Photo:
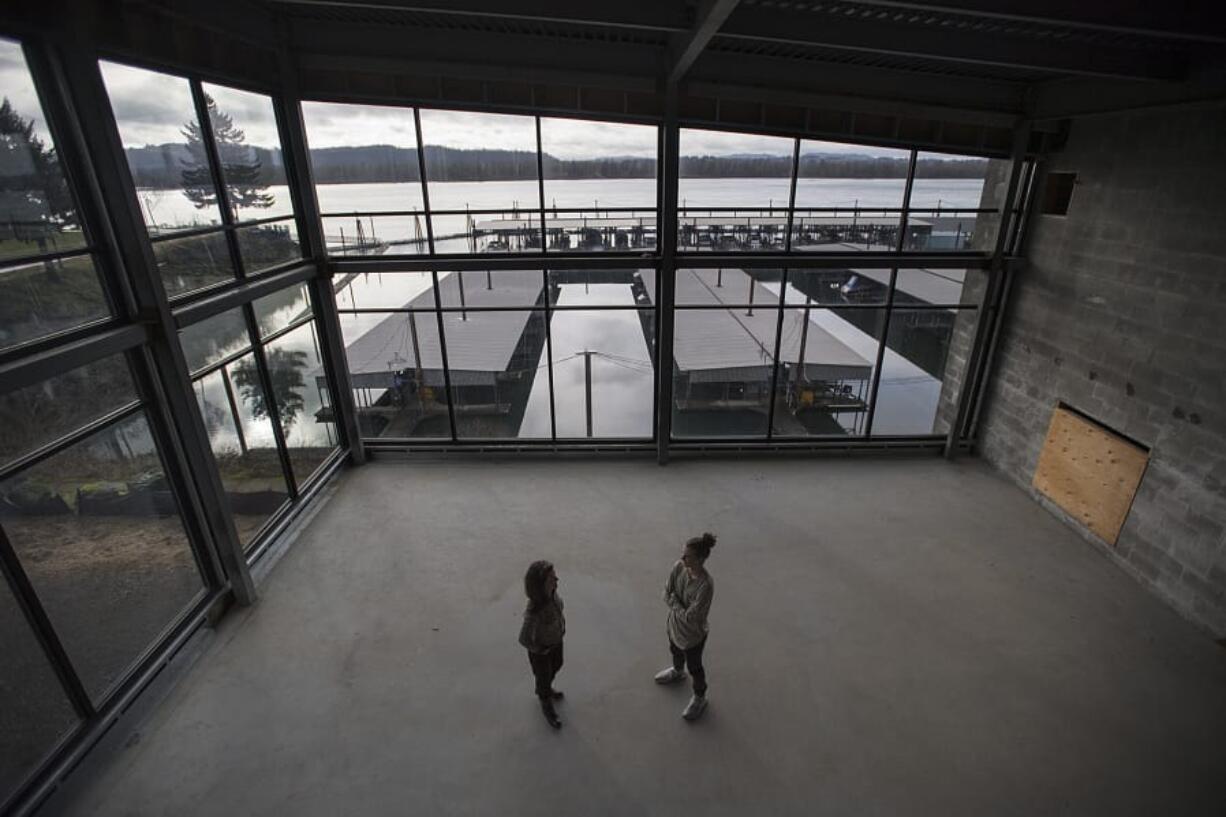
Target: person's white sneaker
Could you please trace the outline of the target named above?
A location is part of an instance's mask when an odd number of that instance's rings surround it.
[[[654,677],[655,682],[659,684],[671,684],[683,680],[686,676],[685,671],[680,671],[675,668],[670,666],[656,674]]]
[[[694,695],[683,712],[682,717],[688,721],[692,721],[698,719],[705,710],[707,703],[705,696]]]

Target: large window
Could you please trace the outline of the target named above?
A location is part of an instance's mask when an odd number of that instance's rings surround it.
[[[335,256],[426,253],[428,236],[413,109],[391,107],[305,102],[302,107],[327,252]]]
[[[655,282],[650,270],[440,270],[428,273],[401,272],[351,276],[339,283],[337,295],[348,360],[363,436],[386,439],[420,438],[465,441],[483,439],[555,439],[622,438],[648,439],[652,437],[654,312],[645,291]]]
[[[961,380],[974,319],[987,278],[978,270],[856,269],[787,270],[739,268],[683,268],[676,273],[673,433],[677,439],[714,437],[781,438],[930,435],[948,430],[948,402]]]
[[[166,468],[124,356],[107,357],[0,396],[0,529],[0,545],[11,558],[4,571],[13,586],[29,588],[24,605],[44,615],[68,662],[60,671],[78,680],[91,710],[102,706],[136,663],[206,591],[205,579],[187,535]],[[30,617],[17,610],[7,589],[0,588],[0,639],[7,653],[2,681],[7,699],[0,749],[4,783],[0,797],[5,797],[78,721],[64,687],[54,678],[29,629]]]
[[[66,177],[20,44],[0,37],[0,214],[0,351],[110,317],[112,313],[99,276],[97,260]]]
[[[306,102],[303,109],[328,252],[334,256],[415,255],[432,251],[437,255],[608,251],[626,253],[650,251],[656,246],[656,158],[659,130],[652,126],[531,116]]]
[[[781,251],[785,249],[792,175],[794,140],[776,137],[687,129],[681,129],[678,199],[678,248],[682,251],[738,251],[742,250]]]
[[[175,298],[289,265],[302,259],[272,103],[266,96],[106,61],[101,67],[144,218],[167,295]]]
[[[618,250],[650,250],[656,246],[656,161],[658,129],[647,126],[566,119],[542,118],[540,124],[547,245],[550,251],[564,252]]]
[[[265,524],[306,484],[339,444],[327,379],[307,287],[293,286],[256,300],[251,306],[232,309],[184,328],[179,336],[192,376],[198,404],[241,542],[250,550]],[[259,340],[255,344],[246,310],[250,310]]]

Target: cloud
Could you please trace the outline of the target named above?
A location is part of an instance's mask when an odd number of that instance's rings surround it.
[[[33,120],[35,133],[46,143],[50,144],[51,140],[33,82],[28,70],[20,44],[0,37],[0,97],[7,98],[14,109],[24,120]]]

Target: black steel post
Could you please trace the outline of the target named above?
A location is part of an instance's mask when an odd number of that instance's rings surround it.
[[[672,424],[674,361],[673,353],[677,228],[678,222],[677,211],[679,164],[678,88],[676,82],[668,81],[664,86],[665,110],[663,153],[660,158],[663,169],[662,209],[658,217],[659,229],[657,239],[660,261],[658,277],[657,328],[657,413],[656,417],[657,459],[660,464],[668,463]]]
[[[591,357],[592,352],[586,349],[583,353],[585,364],[585,395],[586,417],[586,436],[590,439],[593,435],[592,386]]]
[[[453,395],[451,386],[449,366],[438,274],[436,269],[431,271],[437,329],[439,336],[440,356],[443,374],[450,433],[453,442],[458,439]],[[427,171],[424,155],[424,148],[419,108],[414,107],[413,111],[419,168],[419,173],[423,199],[423,208],[426,214],[427,239],[429,254],[433,257],[435,253],[435,241],[430,207]]]
[[[544,292],[544,312],[546,343],[546,362],[549,397],[551,440],[556,442],[557,436],[556,411],[554,385],[554,372],[552,340],[552,312],[551,289],[549,275],[549,268],[546,263],[542,269]],[[543,155],[540,117],[536,116],[535,123],[538,181],[539,212],[541,220],[541,233],[542,255],[547,255],[547,233],[545,215],[545,198],[543,174]]]
[[[256,593],[205,428],[198,409],[188,369],[146,229],[97,60],[98,55],[81,43],[71,43],[55,50],[65,100],[71,98],[80,127],[72,140],[88,162],[93,174],[89,190],[98,197],[98,209],[106,215],[116,263],[123,266],[136,313],[150,328],[150,341],[147,348],[153,362],[156,399],[148,406],[157,423],[162,423],[177,444],[174,451],[167,452],[175,466],[190,479],[191,488],[182,503],[203,520],[237,603],[247,606],[256,600]],[[93,136],[85,141],[84,130]]]
[[[315,321],[321,341],[320,348],[331,393],[331,402],[342,441],[348,447],[350,463],[359,464],[365,462],[365,454],[336,302],[321,217],[309,157],[309,149],[295,81],[296,72],[286,53],[282,54],[282,62],[285,84],[284,95],[275,99],[278,126],[281,133],[283,157],[297,221],[299,240],[304,250],[304,256],[315,263],[316,272],[308,282],[312,302],[316,307]]]
[[[976,324],[974,339],[958,396],[957,410],[946,437],[944,456],[949,459],[954,459],[968,419],[971,400],[981,385],[983,363],[987,356],[988,329],[998,317],[1004,277],[1004,251],[1007,241],[1011,206],[1016,194],[1029,140],[1030,124],[1023,120],[1016,125],[1011,155],[1012,163],[1008,185],[989,269],[989,282]]]
[[[892,266],[881,335],[869,396],[868,414],[865,425],[865,436],[871,438],[879,394],[881,376],[892,317],[899,268]],[[917,151],[913,149],[910,153],[907,176],[904,189],[900,219],[899,231],[895,244],[895,251],[901,251],[908,222],[908,210],[910,206],[917,163]]]

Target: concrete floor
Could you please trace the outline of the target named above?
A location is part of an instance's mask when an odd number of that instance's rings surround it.
[[[257,607],[229,616],[201,662],[174,688],[137,735],[62,808],[73,815],[757,815],[1226,814],[1226,652],[1154,599],[1104,556],[980,463],[924,460],[689,460],[661,468],[647,461],[454,461],[378,462],[352,471],[266,581]],[[717,586],[707,654],[711,707],[698,724],[679,719],[689,691],[655,686],[650,676],[667,663],[661,586],[685,538],[706,528],[720,535],[709,565]],[[525,565],[542,556],[556,562],[568,617],[561,733],[548,729],[532,696],[528,663],[516,642]]]

